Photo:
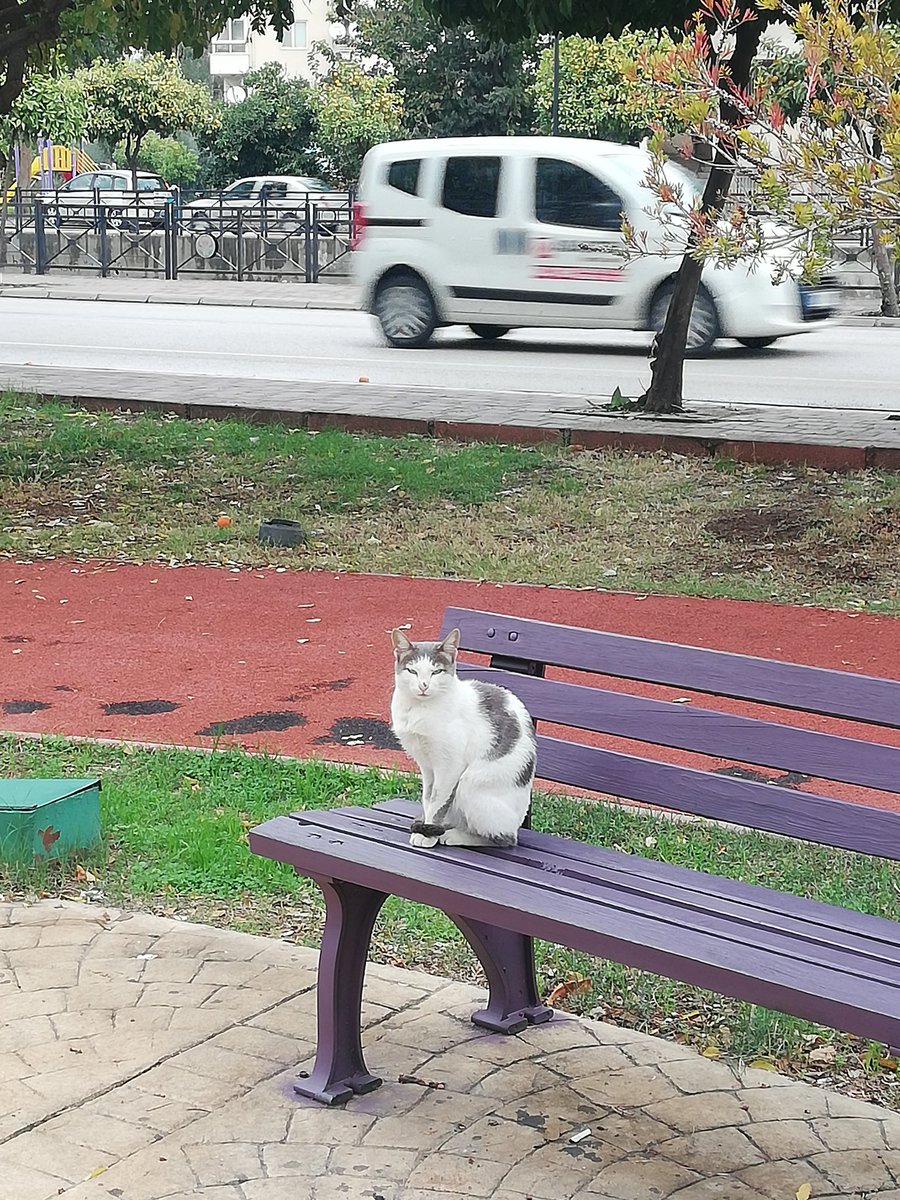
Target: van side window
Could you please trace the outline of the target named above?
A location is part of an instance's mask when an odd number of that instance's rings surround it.
[[[482,217],[492,217],[496,216],[501,162],[499,157],[450,157],[446,163],[442,195],[442,203],[444,207],[458,213]]]
[[[549,224],[618,231],[621,227],[623,204],[619,196],[596,176],[581,167],[566,161],[544,158],[538,158],[536,166],[535,214],[538,221]]]
[[[388,171],[387,180],[388,185],[402,192],[413,195],[417,194],[421,160],[402,160],[391,163]]]

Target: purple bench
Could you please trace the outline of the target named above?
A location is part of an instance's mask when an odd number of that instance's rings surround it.
[[[423,902],[446,912],[464,934],[488,975],[489,1003],[473,1021],[487,1030],[510,1034],[553,1016],[539,998],[534,971],[533,936],[791,1014],[900,1048],[900,922],[784,894],[774,878],[756,886],[523,829],[518,847],[504,850],[414,849],[408,845],[409,822],[419,807],[398,799],[369,809],[306,811],[273,819],[250,832],[253,852],[290,864],[323,887],[327,915],[319,963],[317,1056],[314,1071],[295,1086],[298,1093],[334,1105],[381,1083],[366,1068],[360,1038],[360,1008],[371,929],[388,894]],[[460,665],[461,673],[502,683],[523,698],[539,728],[543,722],[900,795],[900,747],[879,740],[900,727],[900,682],[474,611],[449,608],[442,630],[460,626],[463,649],[489,656],[491,667]],[[609,747],[538,734],[538,776],[544,780],[900,861],[900,812],[839,800],[737,774],[666,763]],[[841,735],[702,707],[698,692],[851,721],[853,733]],[[674,686],[694,694],[685,704],[545,678],[546,667],[569,668],[599,676]]]

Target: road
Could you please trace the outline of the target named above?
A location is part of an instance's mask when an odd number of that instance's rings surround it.
[[[505,390],[568,396],[611,394],[617,386],[626,395],[638,395],[648,381],[647,336],[633,333],[547,330],[516,331],[500,342],[486,343],[461,328],[441,330],[432,349],[400,352],[383,345],[373,319],[359,312],[9,298],[0,298],[0,365],[122,370],[212,377],[355,383],[364,375],[374,384],[401,387],[436,387],[460,391]],[[685,396],[689,400],[884,411],[896,411],[900,368],[900,337],[890,330],[834,326],[782,341],[764,352],[751,352],[724,341],[708,359],[685,364]]]

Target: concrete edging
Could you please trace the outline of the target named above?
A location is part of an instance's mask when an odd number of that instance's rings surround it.
[[[900,470],[900,447],[848,446],[818,443],[714,437],[676,432],[641,432],[629,430],[587,429],[568,425],[550,426],[465,422],[448,420],[270,408],[185,403],[165,400],[116,400],[105,396],[73,395],[63,399],[92,411],[164,412],[190,419],[243,420],[257,424],[276,424],[317,432],[329,429],[386,436],[416,435],[463,442],[490,441],[519,445],[555,443],[577,450],[616,450],[643,453],[666,452],[701,458],[718,458],[750,464],[808,466],[835,471],[873,469]],[[57,393],[35,393],[41,401],[59,400]]]

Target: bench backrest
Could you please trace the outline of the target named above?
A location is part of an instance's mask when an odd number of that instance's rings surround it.
[[[527,706],[538,729],[538,777],[562,784],[900,861],[900,812],[886,807],[884,793],[900,796],[900,743],[890,731],[900,729],[900,681],[877,678],[467,609],[448,608],[441,633],[460,627],[462,650],[490,656],[490,667],[460,661],[459,675],[496,682],[513,690]],[[637,754],[607,745],[542,734],[542,723],[708,756],[873,789],[873,805],[851,802],[808,791],[656,759],[642,747]],[[547,667],[638,683],[679,688],[691,696],[660,699],[585,683],[545,677]],[[803,727],[781,721],[772,708],[814,715]],[[819,716],[851,723],[836,733],[809,727]],[[765,716],[739,715],[729,700],[765,705]],[[695,693],[725,698],[725,707],[701,707]]]

